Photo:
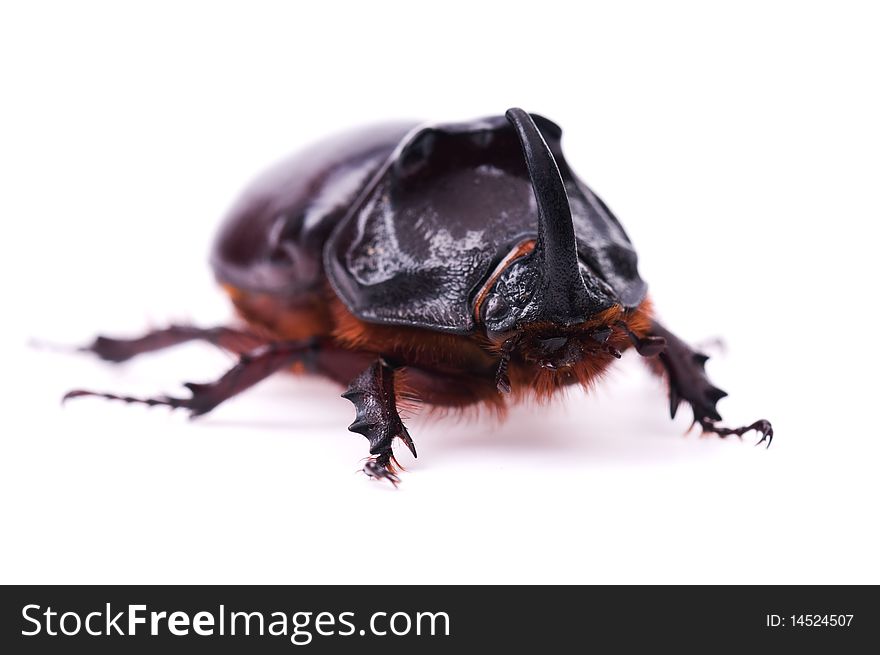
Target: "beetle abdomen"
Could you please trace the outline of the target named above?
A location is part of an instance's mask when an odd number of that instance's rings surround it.
[[[351,131],[321,141],[270,169],[246,188],[225,218],[215,241],[211,261],[218,282],[244,291],[295,297],[321,286],[323,275],[321,251],[330,232],[404,136],[415,125],[407,123],[391,123]]]

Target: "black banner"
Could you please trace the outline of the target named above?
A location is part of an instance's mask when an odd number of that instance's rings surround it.
[[[844,652],[876,647],[880,606],[875,587],[814,586],[765,587],[671,586],[510,586],[478,587],[444,586],[376,586],[369,587],[333,586],[210,586],[188,587],[150,586],[26,586],[2,588],[2,651],[8,653],[88,652],[93,653],[148,652],[347,652],[380,649],[384,652],[449,652],[454,648],[480,646],[505,649],[574,652],[597,648],[627,651],[636,648],[673,648],[679,652],[703,652],[740,647],[793,648]]]

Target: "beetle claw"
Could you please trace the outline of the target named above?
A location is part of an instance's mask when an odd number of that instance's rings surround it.
[[[389,464],[380,462],[377,458],[370,458],[363,467],[363,472],[370,478],[374,480],[388,480],[396,489],[400,483],[400,478],[393,471],[389,469]]]
[[[752,424],[749,428],[757,431],[761,434],[761,438],[755,443],[756,446],[766,441],[766,448],[769,448],[773,438],[773,428],[769,421],[762,419]]]
[[[756,443],[756,446],[765,442],[768,449],[772,441],[774,433],[771,423],[764,419],[759,420],[747,426],[736,428],[727,428],[718,426],[706,419],[698,421],[704,433],[712,433],[717,435],[722,438],[729,436],[734,435],[740,438],[748,432],[753,431],[760,433],[761,437]]]

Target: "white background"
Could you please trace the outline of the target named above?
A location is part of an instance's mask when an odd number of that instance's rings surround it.
[[[2,424],[0,582],[183,583],[477,582],[879,583],[878,492],[876,245],[880,151],[877,17],[866,3],[620,3],[444,3],[430,10],[417,3],[5,3],[0,11],[2,290]],[[546,115],[564,126],[567,159],[618,214],[636,245],[659,312],[670,327],[693,342],[723,336],[728,348],[708,365],[717,383],[732,394],[719,407],[730,425],[769,417],[778,433],[771,449],[685,433],[689,411],[669,422],[664,389],[629,355],[591,398],[577,394],[548,408],[519,408],[508,422],[409,419],[420,459],[397,449],[408,470],[398,491],[357,474],[367,450],[363,437],[346,432],[354,409],[329,382],[278,375],[198,421],[168,411],[88,400],[58,406],[64,390],[85,387],[143,394],[180,391],[179,382],[216,377],[231,361],[205,345],[188,345],[115,368],[89,358],[26,348],[28,338],[79,345],[99,332],[128,335],[178,319],[208,325],[230,320],[230,311],[205,262],[215,225],[239,189],[260,169],[316,137],[362,122],[392,118],[455,120],[502,112],[514,104]]]

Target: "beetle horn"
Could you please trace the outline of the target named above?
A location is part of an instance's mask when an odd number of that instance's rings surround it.
[[[553,155],[531,116],[522,109],[512,107],[505,114],[518,136],[526,162],[538,210],[538,237],[533,255],[539,269],[540,283],[533,302],[536,306],[534,320],[547,320],[567,325],[585,320],[589,312],[590,301],[580,272],[577,245],[571,211],[563,180]]]

